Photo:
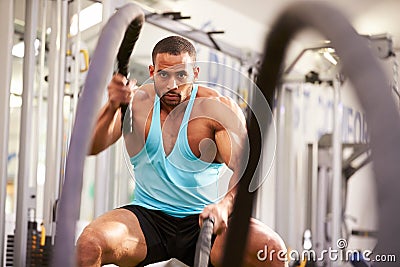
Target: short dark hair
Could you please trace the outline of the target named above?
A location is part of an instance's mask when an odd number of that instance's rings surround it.
[[[153,64],[155,63],[155,59],[157,54],[163,53],[167,53],[173,55],[179,55],[183,53],[187,52],[194,62],[196,59],[196,52],[195,48],[191,42],[184,38],[179,36],[169,36],[159,41],[155,46],[152,52],[152,58]]]

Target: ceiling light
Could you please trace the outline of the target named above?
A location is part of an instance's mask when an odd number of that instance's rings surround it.
[[[327,52],[323,52],[323,56],[330,62],[334,65],[337,65],[338,62],[337,61],[332,55],[332,54],[326,51]]]
[[[102,4],[100,3],[95,3],[83,9],[79,12],[79,20],[77,14],[73,15],[72,20],[71,18],[70,34],[72,35],[76,35],[79,31],[83,31],[101,22],[102,20]],[[78,26],[78,20],[79,22],[79,29]]]
[[[326,51],[330,53],[334,53],[335,51],[335,49],[333,48],[330,47],[326,48]]]

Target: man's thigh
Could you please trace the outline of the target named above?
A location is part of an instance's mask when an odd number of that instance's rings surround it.
[[[145,259],[147,251],[145,238],[140,226],[138,219],[134,213],[126,209],[115,209],[104,214],[97,218],[85,228],[79,239],[85,240],[87,245],[92,244],[87,240],[93,240],[93,244],[99,245],[101,249],[101,256],[102,264],[113,263],[121,265],[136,265]],[[86,247],[78,246],[78,250],[85,250]],[[78,254],[86,252],[84,251],[78,251]]]

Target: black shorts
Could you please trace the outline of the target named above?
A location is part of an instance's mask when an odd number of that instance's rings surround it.
[[[153,263],[168,260],[172,258],[175,258],[190,266],[194,266],[194,260],[196,244],[200,232],[199,221],[199,214],[191,215],[183,218],[179,218],[168,215],[161,211],[147,209],[143,207],[135,205],[127,205],[120,208],[123,208],[129,210],[135,214],[139,222],[147,244],[147,254],[145,260],[141,262],[138,266],[144,266]],[[214,241],[216,236],[214,235],[212,239],[212,244]]]

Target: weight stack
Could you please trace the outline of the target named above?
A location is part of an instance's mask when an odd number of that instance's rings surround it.
[[[45,267],[50,266],[51,254],[52,248],[51,241],[51,237],[46,237],[44,246],[40,245],[41,232],[37,231],[37,222],[28,222],[27,248],[26,253],[26,267]],[[14,235],[8,235],[7,238],[6,258],[5,267],[14,266],[15,251],[14,244]]]

